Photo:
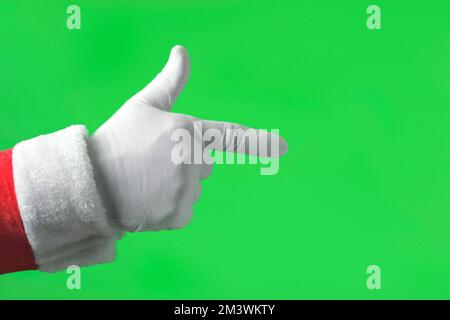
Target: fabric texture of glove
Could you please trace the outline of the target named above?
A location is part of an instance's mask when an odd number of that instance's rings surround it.
[[[28,240],[32,249],[36,264],[39,270],[50,272],[59,270],[73,264],[80,266],[112,261],[115,257],[115,243],[120,234],[110,226],[102,201],[97,191],[93,170],[86,146],[87,132],[83,126],[73,126],[52,134],[40,136],[20,143],[13,148],[13,165],[15,189],[20,213]]]

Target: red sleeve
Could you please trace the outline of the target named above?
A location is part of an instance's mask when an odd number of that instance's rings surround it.
[[[0,152],[0,274],[26,270],[32,270],[37,269],[31,247],[28,241],[20,214],[17,202],[14,184],[12,158],[12,150]]]

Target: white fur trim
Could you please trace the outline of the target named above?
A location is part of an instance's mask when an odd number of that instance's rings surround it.
[[[110,225],[95,183],[92,165],[88,154],[86,141],[87,133],[85,126],[72,126],[63,130],[19,143],[13,150],[13,165],[15,188],[20,212],[28,239],[33,250],[36,263],[41,271],[54,272],[74,264],[79,266],[111,261],[115,259],[115,242],[118,234]]]

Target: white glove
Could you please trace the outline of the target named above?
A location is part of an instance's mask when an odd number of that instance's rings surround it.
[[[175,46],[164,69],[151,83],[128,101],[104,124],[89,138],[89,150],[96,169],[96,179],[112,221],[118,229],[132,232],[138,231],[180,228],[188,223],[192,215],[193,205],[198,199],[201,189],[200,180],[208,177],[211,171],[211,164],[176,164],[173,160],[172,154],[175,146],[180,143],[173,139],[173,132],[177,129],[185,129],[191,134],[194,147],[202,147],[207,145],[211,148],[260,155],[249,147],[248,143],[257,143],[258,136],[252,141],[244,137],[242,131],[232,134],[229,129],[248,129],[243,126],[224,122],[208,121],[199,122],[195,117],[168,112],[188,80],[190,71],[189,59],[186,50],[180,46]],[[275,134],[265,134],[269,144],[272,138],[279,141],[277,150],[271,150],[266,156],[276,157],[286,152],[288,143]],[[218,129],[223,141],[215,141],[209,144],[202,141],[202,133],[208,129]],[[182,157],[191,158],[193,152],[186,152]],[[237,148],[233,138],[238,138]]]

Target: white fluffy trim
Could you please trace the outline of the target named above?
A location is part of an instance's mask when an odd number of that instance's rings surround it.
[[[41,271],[54,272],[71,265],[87,265],[111,261],[115,259],[115,244],[118,234],[109,224],[105,210],[95,184],[93,169],[88,153],[86,144],[87,132],[85,126],[72,126],[63,130],[19,143],[13,150],[13,164],[15,188],[20,212],[28,239],[32,248],[36,263]]]

